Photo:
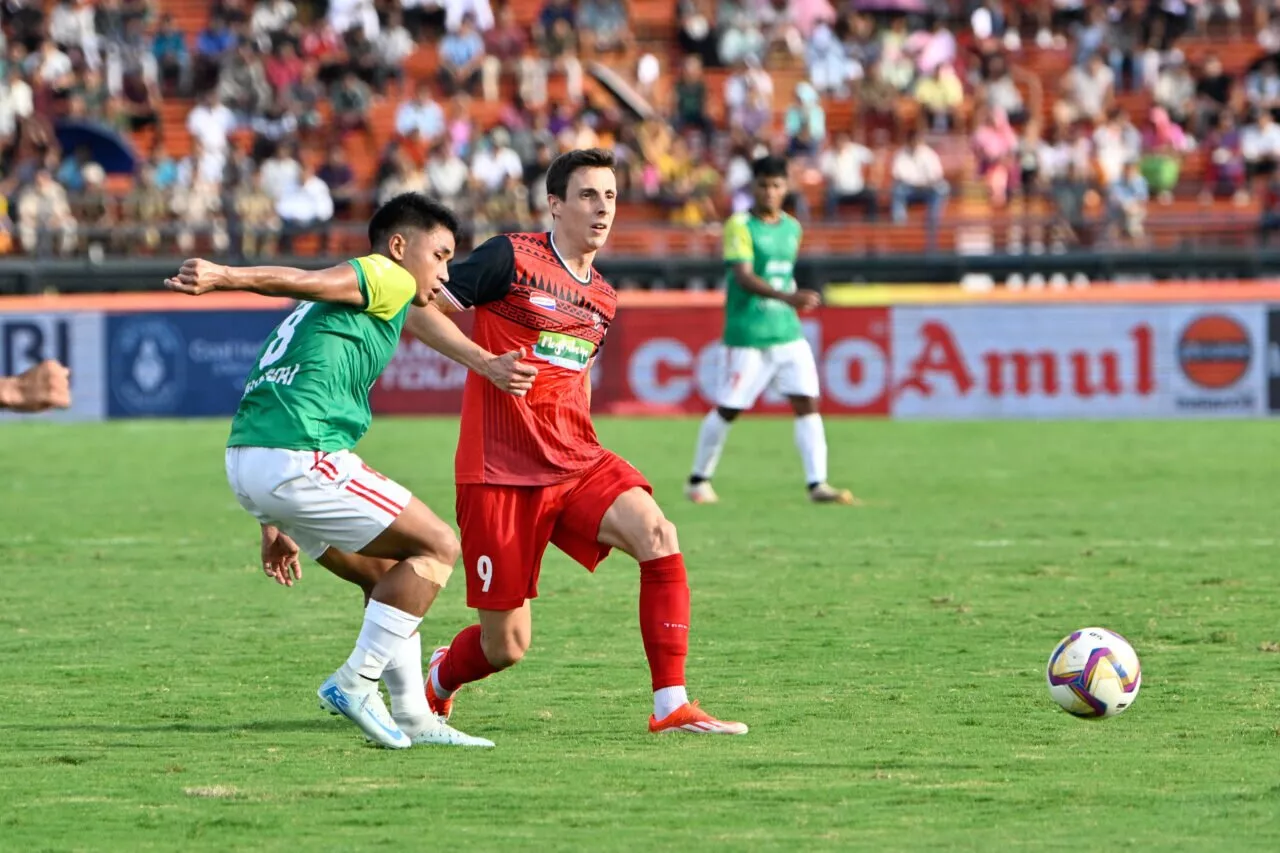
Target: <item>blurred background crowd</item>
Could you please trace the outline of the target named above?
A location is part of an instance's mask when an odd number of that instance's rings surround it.
[[[926,248],[960,248],[953,224],[960,211],[1019,220],[1018,244],[1034,251],[1101,245],[1148,245],[1149,223],[1161,217],[1185,229],[1245,221],[1263,237],[1280,219],[1274,172],[1280,153],[1280,0],[556,0],[163,0],[0,0],[0,252],[50,255],[216,251],[242,256],[338,252],[360,247],[363,220],[375,204],[405,189],[431,192],[459,210],[475,242],[497,231],[546,227],[545,169],[561,149],[602,145],[617,153],[622,206],[619,229],[716,229],[727,215],[748,205],[749,160],[766,150],[788,155],[795,181],[789,207],[811,228],[915,229]]]

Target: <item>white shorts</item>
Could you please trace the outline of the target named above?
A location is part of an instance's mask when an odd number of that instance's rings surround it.
[[[306,554],[316,560],[331,546],[347,552],[358,552],[392,524],[412,499],[410,491],[368,467],[356,454],[345,450],[331,453],[252,447],[232,447],[226,449],[226,473],[229,484],[239,503],[261,523],[275,525],[291,537]]]
[[[770,387],[781,395],[814,398],[820,397],[818,373],[813,353],[807,340],[802,339],[788,343],[761,348],[739,347],[724,347],[722,351],[723,367],[716,403],[718,407],[737,410],[749,410],[765,390]]]

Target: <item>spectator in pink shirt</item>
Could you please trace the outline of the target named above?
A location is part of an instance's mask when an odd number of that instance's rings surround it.
[[[1007,115],[1002,109],[995,109],[985,115],[973,135],[973,144],[978,163],[979,174],[983,176],[989,190],[993,207],[1002,207],[1007,203],[1010,187],[1017,173],[1015,155],[1018,145],[1017,135],[1010,123]]]

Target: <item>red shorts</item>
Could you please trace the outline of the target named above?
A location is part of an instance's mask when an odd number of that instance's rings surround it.
[[[480,484],[458,484],[456,507],[467,586],[467,605],[473,608],[499,611],[520,608],[527,599],[536,598],[541,559],[549,542],[592,572],[607,557],[611,548],[596,541],[603,516],[618,496],[637,486],[652,494],[652,487],[635,467],[610,451],[602,459],[577,478],[547,486],[515,486]]]

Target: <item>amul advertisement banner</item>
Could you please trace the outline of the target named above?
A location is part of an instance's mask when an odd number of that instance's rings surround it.
[[[892,412],[897,417],[1119,417],[1250,416],[1266,411],[1266,316],[1258,304],[1216,304],[1206,307],[1190,305],[1156,305],[903,308],[893,310]]]

